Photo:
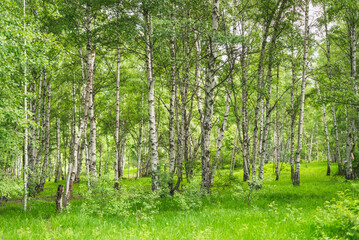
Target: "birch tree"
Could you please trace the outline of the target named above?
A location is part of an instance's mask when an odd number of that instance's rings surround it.
[[[309,0],[305,0],[304,21],[304,42],[303,61],[302,80],[300,100],[300,107],[298,125],[298,136],[297,147],[295,157],[295,171],[293,185],[297,186],[300,185],[300,161],[302,149],[302,141],[303,135],[304,119],[305,95],[306,83],[307,73],[308,61],[307,56],[308,58],[308,49],[309,27],[308,23],[309,13]]]

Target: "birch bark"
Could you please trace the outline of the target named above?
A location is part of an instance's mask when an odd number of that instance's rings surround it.
[[[322,104],[323,110],[324,127],[325,129],[326,144],[327,150],[327,176],[330,176],[331,171],[331,167],[330,163],[331,159],[330,152],[330,147],[329,136],[327,124],[327,120],[325,104],[324,103]],[[320,91],[320,87],[317,81],[315,81],[316,86],[318,91],[319,98],[322,100],[321,92]]]
[[[145,19],[146,45],[146,65],[147,69],[148,91],[149,118],[150,136],[150,143],[151,149],[150,153],[151,157],[151,170],[152,190],[157,191],[159,187],[159,170],[158,166],[159,162],[158,155],[158,141],[156,125],[155,106],[155,80],[153,68],[153,54],[152,31],[153,33],[152,24],[152,18],[150,12],[146,10],[144,14]]]
[[[308,23],[309,13],[309,0],[305,0],[305,15],[304,42],[303,62],[302,81],[301,91],[300,104],[300,108],[298,126],[298,141],[297,148],[295,156],[295,169],[293,185],[298,186],[300,185],[300,158],[302,150],[303,127],[304,123],[305,91],[306,86],[307,64],[308,47],[309,29]]]
[[[216,35],[215,33],[218,31],[219,11],[219,6],[220,0],[213,0],[212,13],[212,28],[213,36],[210,36],[209,52],[208,71],[206,78],[205,87],[205,108],[201,127],[202,133],[201,132],[202,142],[202,185],[204,190],[209,194],[210,186],[210,139],[212,127],[214,95],[216,64],[218,47]]]

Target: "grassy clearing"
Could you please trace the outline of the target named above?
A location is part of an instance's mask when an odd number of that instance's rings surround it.
[[[11,202],[4,208],[0,208],[0,238],[7,239],[313,239],[315,231],[314,221],[317,207],[322,206],[324,202],[335,197],[337,192],[351,187],[342,177],[336,176],[325,177],[326,169],[325,162],[315,162],[301,168],[301,186],[293,187],[290,178],[289,166],[284,166],[279,181],[275,181],[271,165],[267,165],[263,188],[255,193],[255,198],[248,209],[245,201],[234,197],[234,188],[225,183],[228,176],[228,170],[219,170],[212,196],[203,200],[203,206],[198,210],[183,211],[170,209],[164,201],[160,207],[159,212],[147,219],[139,219],[134,216],[126,217],[112,217],[84,216],[80,211],[81,199],[72,200],[70,211],[66,213],[56,214],[54,201],[31,200],[31,212],[23,213],[20,202]],[[150,190],[150,179],[145,178],[138,180],[122,180],[123,187],[142,187]],[[44,192],[38,197],[44,199],[55,194],[58,183],[46,183]],[[85,183],[76,184],[74,191],[77,192]],[[242,173],[237,171],[235,178],[242,179]],[[332,172],[335,173],[335,165]]]

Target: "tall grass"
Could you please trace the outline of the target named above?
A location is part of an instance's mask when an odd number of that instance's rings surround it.
[[[56,192],[57,183],[46,183],[44,192],[39,196],[39,200],[33,199],[30,204],[31,211],[24,213],[21,208],[21,202],[11,200],[6,207],[0,209],[0,239],[159,239],[283,239],[313,239],[315,231],[315,220],[316,208],[323,205],[325,201],[333,199],[337,192],[349,188],[349,184],[341,177],[335,175],[326,177],[326,162],[315,162],[301,168],[301,186],[293,187],[288,166],[284,166],[279,181],[275,181],[275,176],[270,165],[266,165],[263,188],[255,192],[255,197],[249,208],[243,200],[236,198],[234,192],[238,184],[247,185],[237,180],[242,178],[242,172],[236,172],[232,178],[232,181],[228,181],[229,170],[219,170],[211,197],[204,197],[201,209],[185,211],[171,208],[164,200],[159,211],[150,218],[142,219],[135,216],[123,217],[101,217],[81,214],[82,199],[74,199],[68,212],[55,213],[55,203],[52,199]],[[139,180],[123,179],[122,187],[150,189],[150,178],[144,178]],[[79,189],[85,182],[75,185],[75,194]],[[333,173],[337,170],[333,169]]]

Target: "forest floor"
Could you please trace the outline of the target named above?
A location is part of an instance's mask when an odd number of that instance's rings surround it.
[[[47,183],[43,192],[29,203],[31,210],[24,214],[22,208],[22,203],[17,201],[11,201],[4,207],[0,208],[0,239],[144,239],[277,239],[311,239],[315,238],[317,207],[323,207],[325,202],[335,198],[338,192],[348,189],[352,186],[340,176],[336,176],[337,168],[333,162],[332,167],[332,176],[326,176],[326,162],[315,162],[308,164],[302,164],[301,173],[301,186],[293,187],[290,177],[290,167],[284,164],[279,181],[276,182],[272,164],[266,165],[263,188],[252,192],[250,206],[247,206],[245,194],[239,197],[235,185],[241,184],[242,172],[235,172],[234,177],[237,181],[228,181],[229,170],[218,170],[215,186],[212,191],[212,196],[203,198],[201,207],[191,210],[171,209],[165,202],[159,205],[159,209],[147,217],[140,218],[134,215],[128,217],[120,216],[103,216],[96,214],[85,214],[81,211],[84,200],[75,196],[68,212],[56,213],[54,198],[58,183]],[[122,180],[122,187],[127,186],[150,189],[150,178],[141,178],[140,180],[126,179]],[[85,184],[84,180],[80,184],[76,184],[74,189],[75,195]]]

